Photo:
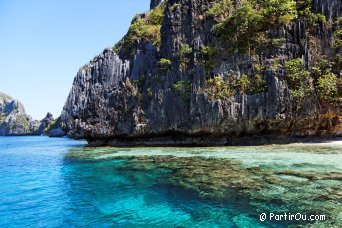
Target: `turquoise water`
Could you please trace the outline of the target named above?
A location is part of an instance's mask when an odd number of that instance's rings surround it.
[[[342,219],[341,193],[342,185],[342,142],[336,142],[321,144],[298,144],[277,146],[200,148],[87,148],[84,141],[76,141],[65,138],[52,139],[45,137],[0,137],[0,227],[46,227],[77,226],[100,227],[141,227],[145,226],[162,227],[282,227],[286,225],[301,225],[316,224],[326,227],[332,226],[340,227]],[[259,221],[259,215],[264,212],[285,213],[327,214],[326,221]]]

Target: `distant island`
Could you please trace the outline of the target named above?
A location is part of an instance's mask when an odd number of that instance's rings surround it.
[[[47,113],[46,117],[40,121],[31,119],[33,118],[26,113],[23,104],[19,101],[14,99],[8,95],[0,92],[0,136],[16,136],[39,135],[47,135],[57,137],[64,136],[65,132],[59,127],[60,119],[55,119],[51,113]]]

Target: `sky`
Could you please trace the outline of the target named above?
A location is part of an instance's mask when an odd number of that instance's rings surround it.
[[[0,0],[0,91],[12,97],[21,101],[24,105],[27,113],[35,119],[43,119],[48,111],[56,117],[60,115],[72,85],[73,80],[79,68],[87,63],[106,48],[111,47],[125,35],[132,19],[137,13],[146,12],[149,8],[150,0]]]

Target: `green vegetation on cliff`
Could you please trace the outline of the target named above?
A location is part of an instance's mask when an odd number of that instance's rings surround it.
[[[188,65],[190,61],[190,55],[192,52],[193,51],[191,47],[187,44],[184,44],[180,46],[179,54],[180,68],[184,70]]]
[[[233,1],[231,0],[218,0],[220,1],[213,2],[212,5],[207,11],[205,15],[211,17],[213,17],[216,22],[223,22],[229,15],[233,7]]]
[[[252,50],[256,49],[262,44],[268,41],[267,32],[270,28],[282,26],[288,24],[297,17],[296,4],[294,0],[269,0],[258,2],[260,1],[243,1],[232,10],[233,6],[230,0],[229,6],[225,3],[228,0],[218,0],[207,12],[207,14],[213,17],[217,22],[213,29],[215,34],[221,39],[222,45],[228,52],[232,53],[236,50],[241,53],[247,53],[251,54]],[[222,7],[223,3],[227,7]]]
[[[228,100],[234,96],[238,92],[246,94],[253,94],[265,92],[267,89],[267,83],[260,74],[257,74],[252,77],[247,76],[249,75],[244,74],[238,79],[235,77],[231,77],[231,76],[226,79],[221,75],[217,75],[210,79],[206,80],[206,85],[205,92],[207,93],[210,100],[218,100],[216,99],[224,100]]]
[[[190,100],[191,88],[191,81],[187,80],[182,80],[180,81],[179,81],[173,85],[173,88],[178,96],[180,96],[185,103],[188,104],[189,104]]]
[[[295,59],[288,61],[285,65],[286,73],[286,77],[290,89],[290,93],[291,95],[294,99],[296,104],[296,108],[300,107],[300,106],[303,102],[310,94],[313,88],[312,85],[312,81],[310,77],[310,73],[309,71],[305,69],[303,60],[301,59]]]
[[[161,58],[163,59],[160,59],[158,63],[159,65],[160,70],[165,73],[166,71],[170,69],[172,63],[171,60],[165,58]]]
[[[127,58],[133,55],[135,50],[135,43],[137,40],[144,41],[149,41],[159,48],[160,44],[161,36],[160,31],[164,16],[165,4],[162,4],[145,14],[141,14],[136,16],[133,20],[128,32],[122,40],[114,46],[114,50],[123,54]]]
[[[244,74],[238,79],[232,79],[228,81],[220,76],[213,77],[213,71],[222,57],[240,54],[248,54],[252,59],[256,59],[261,50],[270,50],[282,46],[287,40],[274,36],[274,32],[280,28],[285,27],[299,19],[306,23],[308,32],[313,33],[315,27],[327,23],[326,16],[312,11],[313,0],[267,0],[263,1],[251,0],[241,0],[238,5],[234,0],[217,0],[211,2],[202,15],[205,19],[213,19],[212,33],[218,38],[219,42],[214,42],[202,47],[199,52],[199,60],[194,63],[204,66],[206,73],[206,91],[210,98],[223,99],[229,98],[237,92],[251,94],[265,92],[268,86],[264,78],[264,70]],[[307,64],[300,59],[294,59],[281,64],[274,60],[275,65],[269,66],[273,70],[278,70],[283,64],[286,71],[285,77],[288,83],[291,95],[295,103],[300,104],[314,91],[323,102],[329,100],[338,94],[336,87],[337,76],[333,69],[329,71],[325,70],[318,72],[319,68],[307,69]],[[136,41],[148,41],[154,44],[160,50],[161,34],[160,30],[164,20],[166,7],[170,2],[166,1],[148,12],[135,16],[126,36],[113,48],[127,59],[134,54]],[[191,45],[184,43],[178,47],[177,57],[180,69],[186,70],[190,63],[194,51]],[[342,18],[329,23],[337,28],[333,33],[332,48],[339,50],[342,44],[341,29]],[[158,67],[161,73],[164,74],[171,69],[172,61],[166,58],[159,58]],[[181,10],[182,4],[176,2],[167,7],[172,14],[176,8]],[[175,87],[181,92],[182,83],[181,79]],[[333,61],[338,66],[339,62]]]
[[[322,102],[335,103],[338,94],[337,85],[337,77],[332,71],[332,65],[334,64],[327,60],[323,60],[309,70],[305,67],[302,59],[294,59],[289,61],[285,63],[286,73],[286,78],[290,88],[290,92],[292,96],[295,100],[297,104],[298,109],[305,99],[310,96],[312,92],[315,92]]]
[[[333,47],[338,50],[342,49],[342,17],[340,17],[336,20],[335,24],[338,28],[334,33],[333,38],[334,40]]]
[[[65,128],[71,137],[84,138],[96,144],[107,145],[117,145],[117,138],[141,139],[146,140],[150,135],[163,138],[177,133],[191,137],[189,140],[199,140],[201,145],[206,143],[208,139],[202,139],[206,134],[210,137],[222,135],[224,144],[230,142],[230,136],[234,137],[266,134],[284,136],[342,135],[342,128],[339,121],[339,105],[341,101],[341,71],[342,61],[340,43],[340,16],[339,0],[320,1],[306,0],[191,0],[187,1],[169,0],[148,12],[136,16],[127,34],[115,47],[116,52],[106,49],[99,57],[88,72],[80,71],[76,78],[62,115]],[[161,1],[155,1],[155,6]]]
[[[208,95],[208,98],[211,100],[219,99],[224,100],[226,100],[230,98],[235,95],[236,92],[233,89],[231,84],[223,79],[221,76],[216,76],[206,81],[206,86],[205,91]]]
[[[322,60],[321,62],[312,68],[311,72],[312,76],[316,81],[315,88],[317,96],[318,95],[322,102],[334,103],[336,102],[336,98],[338,98],[337,77],[332,71],[333,63],[327,60]]]
[[[216,50],[212,47],[208,46],[204,46],[201,50],[201,56],[203,65],[204,64],[207,76],[208,77],[213,70],[214,68],[214,56],[217,55],[217,50]]]

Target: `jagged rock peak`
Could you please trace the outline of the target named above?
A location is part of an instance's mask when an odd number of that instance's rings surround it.
[[[166,0],[151,0],[150,7],[150,9],[154,9],[156,7],[161,3],[165,1]]]
[[[45,119],[49,119],[54,120],[53,115],[49,112],[48,112],[45,118]]]
[[[8,95],[0,92],[0,135],[25,135],[30,133],[33,126],[33,122],[30,116],[26,114],[24,106],[19,101],[14,99]]]
[[[54,122],[54,118],[52,114],[49,112],[48,112],[45,118],[40,121],[39,128],[36,130],[35,134],[38,135],[44,135],[48,132],[46,132],[48,127],[50,127],[48,126]]]

